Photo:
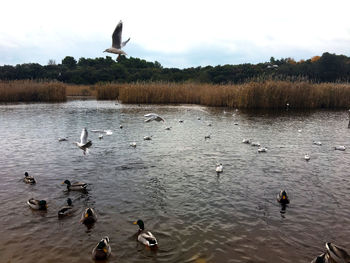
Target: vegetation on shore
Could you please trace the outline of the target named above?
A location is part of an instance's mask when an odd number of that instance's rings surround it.
[[[248,82],[254,79],[268,79],[286,80],[303,78],[314,83],[327,82],[350,82],[350,57],[325,53],[320,56],[315,56],[309,59],[297,61],[291,58],[277,59],[271,57],[269,62],[254,64],[224,65],[186,68],[182,69],[174,68],[165,68],[158,62],[150,62],[137,58],[121,56],[118,62],[108,56],[93,59],[89,58],[80,58],[78,61],[74,58],[70,56],[65,57],[59,65],[51,59],[48,64],[43,66],[36,63],[28,63],[14,66],[8,65],[0,66],[0,80],[16,80],[25,79],[40,80],[42,79],[59,81],[65,83],[81,85],[92,85],[102,82],[132,83],[135,82],[173,82],[177,83],[190,82],[210,84],[238,84]]]
[[[66,100],[66,85],[62,83],[55,81],[48,82],[25,80],[18,80],[14,81],[0,81],[0,102],[58,102]]]
[[[252,109],[277,109],[286,108],[287,102],[291,109],[339,108],[346,108],[350,107],[350,84],[321,83],[317,84],[304,81],[279,81],[269,80],[260,82],[254,81],[241,84],[220,85],[208,84],[184,83],[137,83],[121,85],[117,84],[108,86],[108,92],[103,86],[104,92],[103,99],[117,99],[123,103],[148,104],[197,104],[209,106],[217,106]],[[97,87],[98,95],[101,87]]]

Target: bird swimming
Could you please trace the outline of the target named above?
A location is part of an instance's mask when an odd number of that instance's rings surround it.
[[[327,243],[325,244],[326,248],[326,252],[318,256],[311,261],[311,263],[343,263],[350,262],[350,256],[345,249],[342,248],[331,243]]]
[[[28,200],[27,203],[30,207],[31,208],[35,210],[47,210],[47,204],[45,200],[36,200],[32,198]]]
[[[82,214],[80,221],[82,223],[88,225],[90,225],[96,222],[97,220],[97,216],[95,212],[92,208],[86,208]]]
[[[307,154],[306,153],[304,157],[306,161],[309,161],[310,160],[310,156]]]
[[[262,148],[258,148],[258,153],[263,153],[267,152],[267,149],[264,147],[260,147]]]
[[[145,122],[156,121],[158,122],[163,121],[164,123],[164,119],[160,116],[157,114],[153,113],[149,113],[149,114],[144,115],[144,117],[149,118],[144,121]]]
[[[145,230],[144,226],[144,222],[141,220],[139,220],[135,222],[132,224],[137,224],[139,227],[137,239],[139,242],[149,247],[153,247],[156,248],[158,244],[157,240],[153,234],[149,231]]]
[[[25,176],[23,180],[25,183],[30,184],[35,184],[36,182],[33,176],[29,176],[28,172],[25,172],[24,176],[25,174]]]
[[[112,35],[112,47],[109,48],[104,51],[104,52],[113,53],[118,55],[118,59],[120,55],[127,55],[121,48],[125,46],[128,42],[130,39],[130,38],[127,40],[123,42],[122,41],[122,30],[123,24],[121,20],[120,21],[117,25]]]
[[[65,180],[62,184],[66,184],[67,186],[67,190],[69,191],[73,190],[71,191],[84,191],[88,190],[85,188],[87,188],[87,184],[82,182],[76,182],[72,184],[71,183],[69,180]]]
[[[336,150],[345,151],[346,147],[345,149],[345,146],[335,146],[334,149]]]
[[[220,163],[218,163],[216,169],[217,174],[224,172],[223,171],[223,165]]]
[[[93,249],[92,254],[93,259],[98,260],[102,260],[106,259],[110,256],[111,252],[111,247],[109,243],[110,241],[108,236],[106,236],[96,245],[97,246]]]
[[[289,199],[285,190],[281,190],[279,194],[277,196],[277,201],[283,205],[289,204]]]
[[[73,208],[72,205],[72,201],[69,197],[67,200],[67,206],[62,207],[58,212],[58,217],[60,218],[71,215],[72,209]]]

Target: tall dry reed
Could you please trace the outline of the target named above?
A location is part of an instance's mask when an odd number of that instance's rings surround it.
[[[301,109],[324,108],[343,108],[350,107],[350,84],[332,83],[325,83],[317,84],[304,81],[283,81],[269,80],[261,82],[250,82],[242,84],[232,85],[219,85],[207,84],[185,83],[181,84],[169,83],[138,83],[118,85],[118,92],[119,96],[113,95],[113,99],[117,97],[122,103],[174,104],[198,104],[210,106],[218,106],[244,108],[253,108],[272,109],[285,108],[288,102],[291,108]],[[104,99],[108,99],[107,95]]]
[[[66,100],[66,85],[62,83],[58,82],[46,82],[26,80],[19,80],[15,81],[0,81],[0,102],[57,102]]]

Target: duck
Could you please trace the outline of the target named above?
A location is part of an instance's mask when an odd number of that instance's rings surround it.
[[[281,190],[279,194],[277,196],[277,201],[283,205],[289,204],[289,202],[290,202],[286,192],[285,190]]]
[[[313,144],[316,145],[321,146],[322,144],[322,142],[318,141],[313,141]]]
[[[207,140],[205,139],[210,139],[211,137],[210,133],[209,135],[205,135],[204,139]]]
[[[98,138],[101,139],[103,139],[103,134],[99,134]]]
[[[64,137],[59,137],[58,140],[59,142],[68,141],[68,139]]]
[[[111,250],[110,241],[108,236],[103,237],[101,240],[95,247],[92,251],[92,255],[93,259],[98,260],[103,260],[107,259],[110,255],[111,254]]]
[[[35,210],[47,210],[47,202],[44,200],[36,200],[32,198],[28,200],[27,203],[30,207],[31,208]]]
[[[336,150],[345,151],[346,147],[345,149],[345,146],[335,146],[334,149]]]
[[[165,130],[171,130],[171,127],[166,127]]]
[[[326,248],[326,252],[318,256],[311,261],[311,263],[331,263],[335,262],[339,263],[344,262],[350,262],[350,256],[345,249],[338,246],[329,242],[328,241],[325,245]]]
[[[260,147],[261,146],[259,142],[253,142],[252,141],[251,146],[256,147]]]
[[[123,127],[123,125],[120,125],[119,128],[122,129]]]
[[[71,191],[84,191],[88,190],[85,188],[87,188],[87,184],[82,182],[76,182],[72,184],[71,183],[69,180],[65,180],[62,184],[67,184],[67,190],[69,191],[73,190]]]
[[[97,220],[97,215],[93,209],[91,208],[86,208],[82,214],[80,222],[84,224],[88,224],[87,225],[95,223]]]
[[[145,230],[143,221],[139,219],[132,224],[138,225],[139,227],[137,239],[138,241],[148,247],[152,248],[156,248],[158,245],[157,239],[155,237],[150,231]]]
[[[309,161],[310,160],[310,156],[307,154],[306,153],[304,157],[306,161]]]
[[[137,145],[136,142],[134,142],[130,143],[130,145],[131,147],[136,148]]]
[[[72,211],[72,201],[69,197],[67,200],[67,206],[62,207],[58,212],[58,217],[63,217],[71,215]]]
[[[144,138],[142,139],[147,140],[152,140],[151,136],[144,136]]]
[[[218,174],[223,172],[223,165],[220,163],[218,163],[216,169],[216,173],[218,173]]]
[[[33,176],[29,176],[28,172],[25,172],[24,176],[25,175],[24,179],[23,179],[25,183],[30,184],[35,184],[36,182]]]

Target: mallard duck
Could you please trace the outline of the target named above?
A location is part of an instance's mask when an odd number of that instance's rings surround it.
[[[35,184],[36,182],[33,176],[29,176],[28,172],[25,172],[24,176],[25,175],[24,179],[23,179],[25,183],[30,184]]]
[[[289,204],[289,199],[285,190],[281,190],[279,194],[277,196],[277,201],[283,205]]]
[[[151,232],[144,229],[144,223],[141,219],[137,221],[132,224],[137,224],[139,227],[137,239],[139,242],[149,247],[157,247],[158,243],[155,237]]]
[[[222,173],[223,171],[223,165],[220,163],[218,163],[216,169],[216,173]]]
[[[47,208],[47,204],[45,200],[36,200],[32,198],[28,200],[27,203],[30,207],[31,208],[35,210],[46,210]]]
[[[84,224],[88,224],[87,225],[95,223],[97,220],[97,216],[95,212],[92,208],[86,208],[82,214],[80,222]]]
[[[69,197],[67,200],[67,206],[62,207],[58,212],[58,217],[62,217],[69,216],[72,212],[72,201]]]
[[[110,256],[111,252],[111,248],[109,244],[110,241],[108,236],[106,236],[96,245],[97,246],[93,249],[92,254],[93,259],[98,260],[102,260],[106,259]]]
[[[62,184],[67,184],[67,190],[69,191],[73,190],[71,191],[86,191],[87,185],[86,183],[80,182],[76,182],[72,184],[71,183],[69,180],[65,180]]]
[[[345,263],[350,262],[350,255],[342,248],[335,245],[331,243],[327,243],[325,244],[326,248],[326,252],[318,256],[314,259],[313,259],[311,263],[339,263]]]

